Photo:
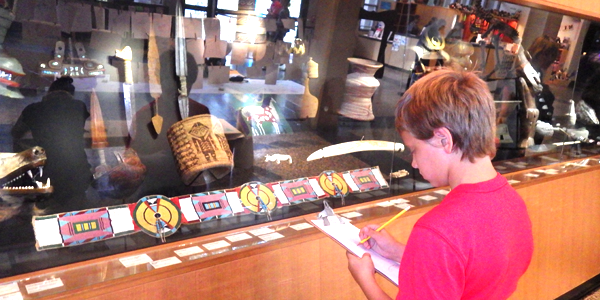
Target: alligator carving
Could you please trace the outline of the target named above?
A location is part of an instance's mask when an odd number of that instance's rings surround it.
[[[43,148],[37,146],[28,149],[19,153],[0,153],[0,196],[8,195],[9,196],[33,196],[52,193],[53,191],[49,177],[44,184],[36,179],[41,178],[46,160],[46,155]]]

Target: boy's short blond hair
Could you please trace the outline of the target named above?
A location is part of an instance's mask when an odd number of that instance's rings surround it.
[[[496,116],[494,100],[486,83],[475,74],[471,72],[444,69],[430,73],[416,81],[404,94],[398,102],[396,113],[396,128],[398,132],[407,131],[419,140],[427,140],[433,137],[434,129],[445,127],[450,131],[454,144],[454,150],[462,151],[462,159],[468,158],[471,162],[476,158],[488,155],[493,158],[496,154],[495,137],[495,120]]]

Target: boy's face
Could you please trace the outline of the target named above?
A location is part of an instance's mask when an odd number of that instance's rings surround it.
[[[416,138],[410,133],[406,131],[402,131],[401,136],[404,143],[412,152],[412,159],[411,166],[419,170],[424,179],[426,180],[435,187],[439,187],[448,185],[448,167],[447,162],[444,158],[446,153],[444,152],[443,148],[436,139],[435,137],[429,140],[420,140]]]

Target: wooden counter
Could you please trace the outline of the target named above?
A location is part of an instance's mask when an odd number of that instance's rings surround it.
[[[344,249],[313,227],[302,229],[295,226],[305,226],[312,215],[300,217],[173,243],[8,278],[0,279],[0,297],[3,289],[17,288],[23,299],[214,299],[365,299],[348,271]],[[553,164],[551,157],[502,162],[497,168],[501,172],[509,171],[506,176],[526,201],[533,224],[535,250],[532,263],[511,299],[554,299],[600,273],[600,256],[596,255],[600,244],[600,195],[597,191],[600,175],[599,157],[585,159]],[[387,228],[398,239],[405,242],[414,223],[442,198],[447,189],[440,188],[402,196],[416,206]],[[400,210],[388,198],[384,200],[337,209],[336,213],[357,212],[363,215],[352,219],[359,228],[368,223],[382,223]],[[129,258],[146,253],[155,263],[167,258],[176,258],[182,262],[156,269],[149,263],[126,267],[118,259]],[[397,288],[384,278],[377,277],[389,295],[395,295]],[[173,251],[200,247],[203,252],[180,257]],[[207,244],[218,241],[226,241],[231,245],[211,250]],[[238,241],[227,239],[238,234],[247,234],[249,239]],[[31,292],[36,288],[54,284],[58,287],[39,292]],[[530,164],[543,167],[514,172],[515,169],[526,169]],[[432,201],[424,201],[422,196],[437,197]]]

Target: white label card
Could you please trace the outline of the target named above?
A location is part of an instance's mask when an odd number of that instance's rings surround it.
[[[21,293],[19,292],[14,292],[14,293],[2,295],[0,295],[0,300],[23,300],[23,297]]]
[[[19,288],[17,282],[11,282],[13,283],[4,284],[0,285],[0,296],[2,296],[16,292],[19,292]]]
[[[387,207],[392,206],[395,204],[390,201],[386,201],[384,202],[380,202],[375,205],[382,207]]]
[[[190,255],[204,252],[205,251],[198,246],[195,246],[191,247],[182,249],[178,249],[174,251],[179,257],[189,256]]]
[[[354,211],[355,212],[350,212],[341,214],[341,216],[342,216],[346,218],[352,218],[362,216],[362,214],[358,212]]]
[[[402,209],[406,209],[408,207],[409,209],[415,206],[408,203],[400,203],[402,204],[398,204],[395,206]]]
[[[118,259],[126,268],[129,267],[138,265],[152,262],[152,259],[146,254],[143,254],[139,255],[122,258]]]
[[[231,245],[227,242],[223,240],[222,240],[214,242],[201,245],[209,250],[212,250],[216,249],[230,246]]]
[[[277,232],[274,232],[272,233],[259,236],[259,238],[265,241],[269,241],[285,237],[283,235]]]
[[[252,237],[252,236],[247,233],[241,233],[237,234],[225,237],[225,238],[231,242],[235,242],[244,240],[253,238]]]
[[[291,225],[290,227],[295,230],[299,231],[300,230],[308,229],[314,227],[308,223],[304,222],[306,223],[302,223]]]
[[[434,193],[442,195],[446,195],[451,191],[445,190],[436,190],[438,191],[434,191]]]
[[[400,203],[407,203],[411,201],[401,198],[399,199],[390,200],[390,202],[397,204]]]
[[[62,287],[63,283],[61,279],[59,278],[51,278],[53,279],[43,280],[45,281],[29,284],[25,286],[28,294],[31,294],[36,293],[55,288]]]
[[[151,262],[151,265],[156,269],[172,265],[177,264],[182,262],[178,258],[174,256],[173,257],[169,257],[164,259],[158,260]]]
[[[257,236],[269,233],[276,232],[272,229],[267,227],[262,227],[264,228],[253,229],[255,230],[250,230],[249,232],[254,235]]]
[[[438,198],[430,195],[426,195],[424,196],[419,197],[419,199],[426,200],[424,201],[429,201],[437,199]]]

